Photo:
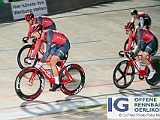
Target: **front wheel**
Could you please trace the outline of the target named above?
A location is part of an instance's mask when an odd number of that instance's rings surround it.
[[[34,48],[31,47],[33,46],[29,44],[24,46],[19,50],[17,57],[17,62],[20,68],[23,69],[23,68],[35,65],[35,63],[33,59],[32,64],[30,64],[30,65],[25,62],[26,60],[30,58],[31,55]],[[37,53],[36,58],[38,58],[38,54]]]
[[[134,79],[135,74],[135,70],[133,64],[131,63],[127,60],[124,60],[120,62],[115,68],[113,72],[113,81],[116,87],[122,89],[126,88],[131,84]]]
[[[17,76],[15,82],[15,90],[17,95],[23,100],[27,101],[31,101],[35,99],[41,94],[44,89],[45,82],[44,81],[44,77],[42,73],[38,70],[36,74],[34,75],[36,76],[33,76],[36,69],[37,68],[32,67],[28,67],[21,70],[21,71]],[[32,81],[30,81],[31,77],[33,78]]]
[[[157,85],[160,81],[160,60],[156,59],[153,59],[152,62],[152,64],[154,68],[156,71],[156,72],[152,79],[147,79],[147,77],[145,77],[146,81],[148,84],[153,86]],[[146,71],[147,74],[149,74],[149,68],[147,68]]]
[[[80,65],[76,64],[70,64],[66,66],[67,70],[68,71],[62,70],[62,72],[60,74],[60,79],[61,83],[67,79],[68,79],[68,75],[67,74],[69,73],[73,79],[73,81],[64,83],[65,84],[61,84],[60,88],[63,93],[67,95],[74,95],[79,93],[82,89],[84,85],[85,81],[85,73],[83,69]]]

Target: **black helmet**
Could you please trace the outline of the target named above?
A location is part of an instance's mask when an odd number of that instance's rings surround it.
[[[131,10],[131,15],[135,15],[136,14],[137,16],[138,12],[137,10]]]

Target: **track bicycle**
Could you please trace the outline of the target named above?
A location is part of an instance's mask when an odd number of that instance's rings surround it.
[[[36,64],[35,60],[32,61],[32,63],[28,64],[28,62],[27,62],[31,55],[35,47],[36,41],[37,40],[33,37],[29,37],[32,38],[32,43],[30,44],[24,45],[19,51],[17,57],[17,62],[20,68],[22,69],[26,67],[33,66]],[[39,55],[43,56],[44,55],[44,51],[42,51],[41,48],[38,52],[38,54],[36,56],[37,59],[41,56]],[[66,61],[68,57],[68,51],[63,58],[63,60],[65,60]],[[28,43],[29,42],[25,39],[28,37],[24,37],[23,40],[24,43]],[[57,65],[59,66],[60,63],[58,61]]]
[[[113,72],[113,81],[116,87],[121,89],[128,88],[126,87],[130,86],[134,79],[135,75],[135,69],[137,69],[139,75],[139,79],[142,80],[145,78],[147,83],[150,85],[154,85],[153,86],[158,84],[160,80],[160,60],[156,59],[151,59],[151,55],[150,54],[147,58],[150,63],[155,70],[156,72],[152,79],[147,79],[147,78],[149,74],[149,69],[146,64],[143,69],[141,69],[137,66],[136,62],[132,59],[131,54],[133,53],[129,52],[126,55],[126,56],[128,59],[129,60],[124,60],[118,63]],[[124,56],[124,55],[123,51],[120,51],[119,54],[120,56]],[[140,57],[143,55],[136,55]]]
[[[45,77],[47,78],[50,83],[50,87],[55,84],[54,78],[50,75],[46,69],[42,66],[39,69],[32,66],[33,67],[27,67],[21,70],[17,76],[15,82],[15,90],[17,95],[23,100],[27,101],[31,101],[37,98],[41,94],[44,89],[45,85]],[[58,71],[60,83],[60,89],[64,94],[72,96],[78,94],[82,89],[84,85],[85,81],[85,73],[83,69],[80,65],[76,64],[71,64],[65,65],[65,60],[61,60],[59,61],[60,65],[60,70]],[[40,61],[36,59],[35,62],[36,62]]]

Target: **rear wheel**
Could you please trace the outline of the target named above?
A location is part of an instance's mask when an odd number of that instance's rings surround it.
[[[23,100],[27,101],[31,101],[35,99],[41,94],[44,89],[45,84],[44,79],[44,78],[43,74],[39,71],[38,71],[33,79],[34,80],[32,84],[31,80],[29,83],[29,79],[30,79],[32,75],[35,71],[36,68],[30,67],[26,68],[24,68],[17,76],[15,82],[15,90],[17,95]]]
[[[131,84],[134,79],[135,74],[135,70],[133,64],[131,63],[127,60],[124,60],[119,63],[118,64],[115,68],[113,74],[113,81],[116,87],[122,89],[126,88]]]
[[[70,78],[65,74],[68,72],[70,72],[68,73],[72,76],[73,80],[72,82],[67,82],[61,85],[60,88],[63,93],[67,95],[74,95],[79,93],[82,89],[84,85],[85,81],[85,74],[83,69],[80,65],[76,64],[70,64],[66,66],[67,70],[67,72],[64,70],[63,69],[61,73],[60,74],[60,79],[61,83],[67,79]]]
[[[25,62],[26,61],[29,59],[33,50],[32,45],[28,45],[30,44],[23,46],[19,51],[17,57],[17,62],[20,68],[23,69],[23,68],[35,65],[35,61],[33,59],[32,62],[30,65]],[[38,54],[37,53],[36,58],[38,58]]]
[[[156,72],[152,79],[147,79],[147,77],[145,77],[146,81],[148,84],[153,86],[157,85],[160,81],[160,60],[156,59],[153,59],[152,62],[152,66],[153,64],[155,71],[156,69]],[[147,67],[146,72],[148,75],[150,71],[149,72],[149,68],[148,69]]]

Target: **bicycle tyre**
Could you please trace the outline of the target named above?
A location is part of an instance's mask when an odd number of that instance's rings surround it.
[[[65,94],[68,95],[72,96],[70,95],[75,95],[79,93],[82,89],[84,87],[85,79],[85,73],[83,69],[80,65],[76,64],[70,64],[66,66],[66,67],[68,71],[74,79],[72,82],[69,82],[65,84],[63,84],[60,86],[60,90]],[[62,80],[65,79],[66,75],[65,74],[65,70],[61,70],[63,71],[60,73],[60,81],[64,81]],[[79,79],[76,78],[78,77],[74,76],[77,75],[79,74],[79,78],[78,76]],[[74,74],[77,73],[78,73],[78,74]]]
[[[117,88],[121,89],[128,88],[126,87],[130,86],[134,79],[135,75],[135,69],[132,63],[128,63],[130,62],[128,60],[124,60],[120,62],[119,62],[115,68],[113,72],[113,80],[114,84]],[[126,66],[129,64],[127,63],[131,64],[128,66],[131,68],[131,72],[126,75],[125,71],[126,73]],[[130,82],[127,82],[126,77],[128,75],[132,76],[131,77],[129,81]],[[124,82],[122,82],[122,86],[119,82],[119,79],[120,81],[123,77],[124,78]],[[119,77],[118,79],[116,78],[120,76],[118,75],[120,74],[116,74],[117,72],[117,71],[119,71],[121,75],[120,79]],[[124,64],[125,66],[124,70],[121,70],[123,66]]]
[[[148,80],[147,77],[145,77],[146,81],[148,84],[153,86],[157,85],[160,81],[160,60],[156,59],[153,59],[152,61],[152,65],[153,65],[156,71],[155,76],[154,74],[153,78]],[[149,73],[149,68],[147,68],[146,71],[146,73]]]
[[[29,67],[22,69],[17,76],[15,82],[15,89],[16,93],[19,97],[20,98],[23,100],[27,101],[31,101],[35,99],[41,94],[44,89],[45,84],[45,80],[43,74],[38,70],[37,74],[35,75],[38,77],[38,81],[37,79],[34,79],[34,83],[32,84],[28,84],[28,81],[34,71],[35,71],[36,68],[32,67]],[[34,90],[34,92],[30,92],[30,91],[28,93],[28,89],[29,90]],[[31,74],[31,75],[28,76],[28,74]]]
[[[26,65],[23,64],[22,61],[24,62],[24,60],[26,57],[25,58],[21,58],[22,53],[24,53],[24,51],[28,51],[26,49],[29,49],[32,48],[32,45],[28,44],[22,47],[19,51],[17,56],[17,62],[19,66],[22,69],[26,67]],[[34,62],[31,65],[27,65],[27,67],[34,66],[35,65],[35,61],[33,60]],[[38,54],[36,55],[36,58],[38,58]],[[23,60],[21,61],[21,60]],[[28,56],[27,56],[28,57]]]

